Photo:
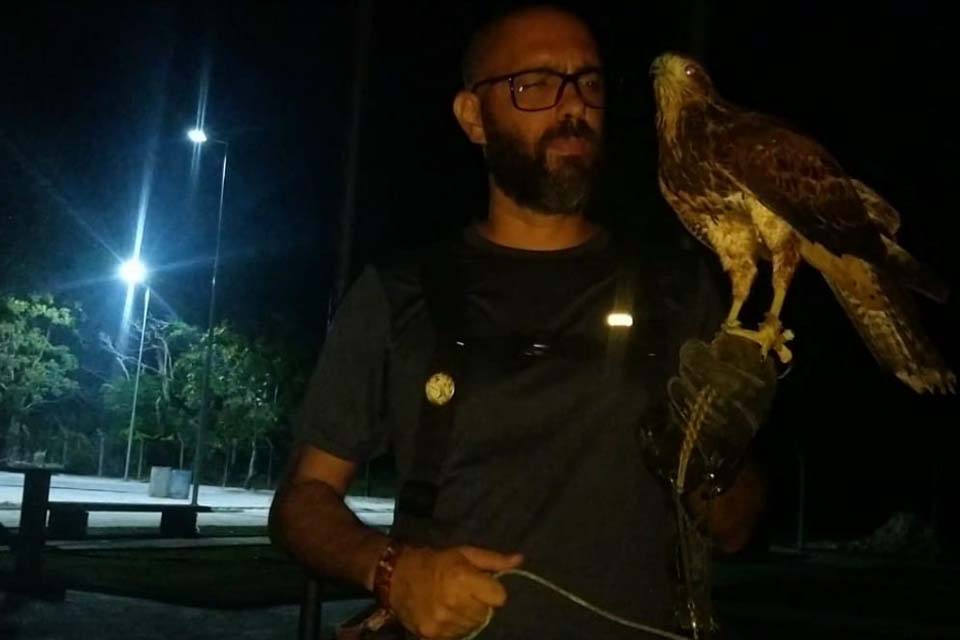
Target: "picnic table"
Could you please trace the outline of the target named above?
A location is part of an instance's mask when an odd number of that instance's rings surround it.
[[[23,591],[62,598],[64,590],[56,585],[44,584],[42,578],[46,517],[48,507],[51,476],[54,471],[63,471],[63,465],[44,463],[39,464],[17,463],[4,463],[0,469],[4,471],[24,474],[24,479],[18,535],[16,545],[12,586],[19,591]]]
[[[14,546],[14,569],[10,586],[13,590],[41,596],[63,597],[63,588],[43,578],[44,548],[48,537],[81,538],[85,536],[89,511],[131,512],[161,512],[160,532],[163,537],[191,537],[197,535],[197,513],[212,511],[209,506],[170,503],[84,502],[50,501],[51,475],[64,469],[58,464],[5,463],[0,466],[0,471],[24,474],[18,534]],[[49,528],[47,524],[48,511],[50,515]]]

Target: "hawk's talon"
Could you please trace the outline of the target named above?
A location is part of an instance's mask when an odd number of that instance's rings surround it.
[[[741,337],[756,343],[762,346],[765,346],[761,337],[760,331],[744,329],[736,327],[731,328],[727,327],[724,327],[724,331],[728,334]]]
[[[760,329],[761,334],[772,333],[773,334],[764,353],[771,348],[775,351],[782,364],[788,364],[792,359],[792,353],[786,345],[786,343],[794,338],[795,334],[790,329],[784,329],[778,317],[768,313],[765,320]]]
[[[773,347],[776,353],[782,364],[786,364],[791,362],[793,356],[791,351],[781,342]]]
[[[789,363],[792,359],[792,353],[785,344],[794,338],[794,333],[789,329],[783,330],[779,318],[769,315],[757,330],[748,330],[729,326],[725,324],[724,329],[728,334],[739,336],[757,343],[761,348],[761,357],[765,359],[770,350],[774,350],[783,365]]]

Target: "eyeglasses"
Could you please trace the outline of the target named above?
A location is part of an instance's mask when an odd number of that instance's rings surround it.
[[[486,84],[494,84],[505,81],[509,82],[513,106],[522,111],[538,111],[550,109],[559,104],[567,83],[572,83],[582,101],[589,107],[600,109],[605,106],[605,86],[602,71],[597,67],[590,67],[572,74],[567,74],[548,69],[540,69],[524,70],[501,76],[488,78],[477,82],[470,89],[475,92],[477,88]]]

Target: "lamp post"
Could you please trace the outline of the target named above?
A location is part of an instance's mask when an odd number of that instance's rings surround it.
[[[142,324],[132,402],[128,434],[128,438],[123,479],[128,481],[135,424],[144,343],[150,298],[150,286],[145,286]],[[134,287],[145,282],[147,274],[145,266],[136,257],[126,261],[120,266],[119,275],[129,286]]]
[[[203,435],[208,428],[209,414],[210,380],[212,364],[214,332],[216,289],[216,284],[220,255],[224,197],[228,152],[228,141],[210,139],[202,129],[194,128],[187,132],[188,139],[195,144],[203,144],[209,141],[223,145],[224,150],[222,164],[214,259],[211,278],[204,368],[202,377],[200,413],[196,441],[196,446],[193,464],[193,482],[191,503],[197,506],[200,480]]]

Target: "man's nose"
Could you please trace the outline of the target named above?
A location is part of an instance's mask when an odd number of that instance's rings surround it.
[[[566,81],[560,88],[561,94],[556,108],[558,109],[560,114],[564,116],[568,115],[573,116],[581,116],[586,112],[587,106],[582,97],[575,81]]]

